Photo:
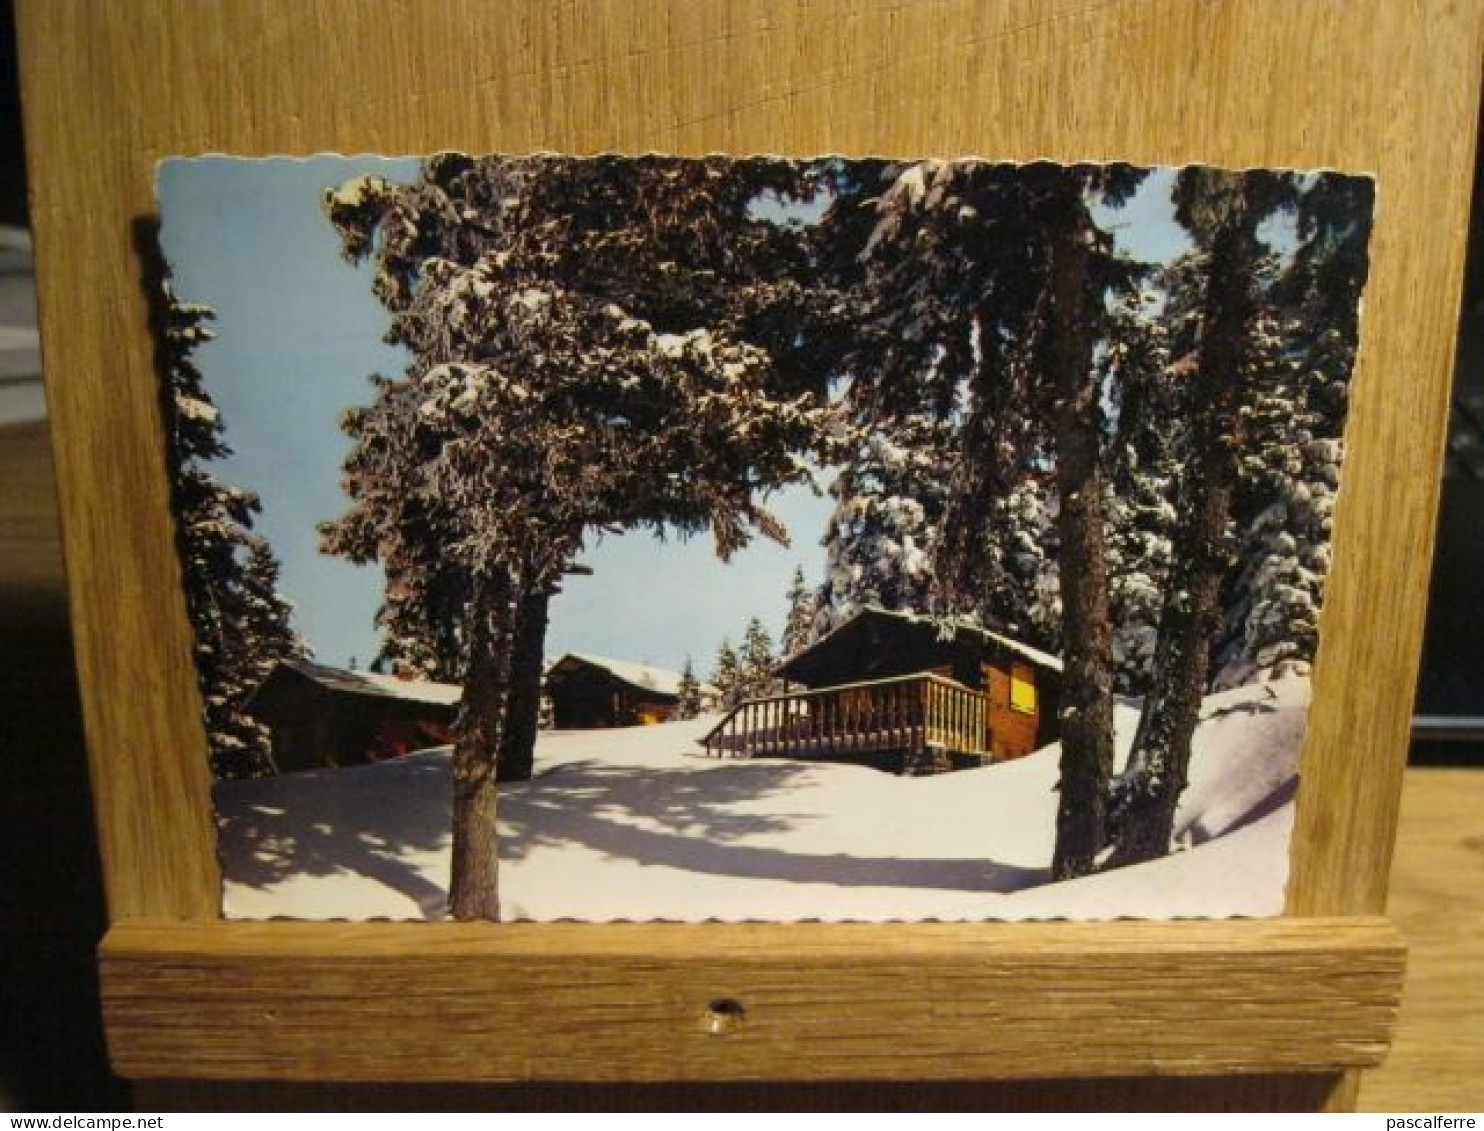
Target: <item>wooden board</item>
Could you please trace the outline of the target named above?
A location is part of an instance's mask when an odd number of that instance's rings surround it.
[[[754,0],[487,3],[419,0],[393,5],[344,0],[105,3],[100,0],[22,0],[19,23],[46,363],[79,665],[112,917],[209,923],[218,913],[218,886],[203,739],[167,509],[157,396],[135,250],[136,226],[152,212],[153,163],[165,155],[202,152],[640,150],[1041,157],[1337,168],[1378,174],[1379,206],[1312,717],[1306,748],[1288,908],[1297,915],[1370,914],[1382,911],[1425,596],[1478,89],[1481,4],[1470,2],[1133,0],[863,1]],[[916,934],[881,929],[887,976],[915,968]],[[797,1051],[784,1043],[756,1053],[780,1074],[800,1070]],[[803,928],[775,927],[773,954],[785,970]],[[1076,1048],[1046,1048],[1031,1070],[1058,1075]],[[693,935],[655,936],[657,951],[687,962]],[[406,946],[409,957],[438,946],[453,928],[428,927]],[[819,998],[820,1015],[862,1008],[860,999]],[[987,946],[1017,929],[977,927]],[[1220,982],[1179,986],[1179,993],[1217,993]],[[1313,1104],[1314,1089],[1294,1087],[1292,1104]],[[128,973],[110,980],[110,995],[127,994]],[[1352,1075],[1327,1100],[1353,1099]],[[119,1034],[114,1051],[126,1064],[131,1045]],[[220,1018],[192,1015],[204,1035]],[[385,1044],[388,1072],[402,1060]],[[613,998],[615,1017],[636,1003]],[[347,981],[332,972],[318,992]]]
[[[1375,1065],[1388,1044],[1404,965],[1399,936],[1383,918],[1219,922],[1002,925],[990,938],[979,925],[801,925],[790,929],[788,962],[777,956],[778,927],[763,925],[516,925],[500,930],[468,925],[356,924],[124,925],[112,930],[102,951],[105,1016],[118,1070],[134,1077],[176,1076],[184,1065],[203,1078],[381,1080],[390,1069],[405,1081],[554,1080],[985,1079],[1238,1073]]]

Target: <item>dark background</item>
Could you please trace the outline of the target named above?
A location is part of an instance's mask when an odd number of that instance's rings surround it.
[[[0,758],[7,784],[0,792],[0,1110],[118,1110],[129,1103],[125,1087],[108,1072],[99,1021],[93,951],[106,923],[65,608],[58,596],[0,592]],[[1484,225],[1482,221],[1478,161],[1455,380],[1455,391],[1411,755],[1414,764],[1484,764],[1484,602],[1478,594],[1484,574]],[[25,177],[11,1],[0,2],[0,224],[26,225]]]

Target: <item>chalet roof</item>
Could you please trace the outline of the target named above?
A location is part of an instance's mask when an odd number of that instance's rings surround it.
[[[276,670],[288,669],[330,690],[348,694],[431,704],[439,706],[456,706],[461,698],[461,688],[455,685],[366,671],[342,669],[301,659],[283,659]]]
[[[616,678],[642,691],[653,691],[668,696],[679,696],[681,673],[649,665],[594,654],[571,652],[550,663],[547,670],[551,672],[564,665],[570,668],[574,664],[582,664],[603,669]]]
[[[1011,638],[984,628],[975,626],[965,626],[967,631],[975,632],[1038,666],[1061,673],[1065,667],[1061,658],[1037,649]]]
[[[1018,656],[1039,668],[1059,673],[1063,672],[1063,664],[1060,658],[1006,636],[960,618],[943,619],[925,615],[887,610],[874,606],[866,606],[848,620],[808,647],[791,655],[780,667],[780,673],[786,677],[796,677],[816,666],[826,655],[837,652],[843,639],[856,636],[863,628],[873,625],[886,629],[910,629],[919,640],[918,648],[926,646],[920,643],[922,634],[929,631],[936,634],[951,626],[952,632],[944,638],[945,645],[951,641],[988,643]]]

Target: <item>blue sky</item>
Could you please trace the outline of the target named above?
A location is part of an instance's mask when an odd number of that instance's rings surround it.
[[[216,309],[215,338],[196,355],[208,388],[221,411],[234,454],[219,467],[223,480],[258,492],[264,508],[258,526],[282,560],[282,589],[294,604],[298,628],[324,663],[368,662],[378,650],[373,619],[383,581],[379,570],[319,554],[315,526],[345,509],[338,471],[349,442],[337,428],[342,410],[368,400],[370,373],[397,374],[406,355],[382,342],[387,316],[371,294],[371,269],[346,265],[319,202],[325,189],[367,172],[409,182],[417,176],[417,160],[331,156],[296,160],[212,157],[165,162],[158,178],[163,244],[181,298]],[[738,637],[749,616],[760,615],[776,635],[781,628],[785,590],[797,565],[813,585],[822,578],[824,555],[820,543],[831,501],[798,488],[771,500],[794,538],[787,549],[760,540],[725,565],[716,559],[710,537],[662,544],[643,533],[609,538],[591,548],[585,558],[594,575],[570,578],[553,604],[547,654],[586,651],[678,668],[689,654],[706,671],[723,636]],[[1172,170],[1158,170],[1119,213],[1101,213],[1122,250],[1142,258],[1167,260],[1187,245],[1168,204]]]

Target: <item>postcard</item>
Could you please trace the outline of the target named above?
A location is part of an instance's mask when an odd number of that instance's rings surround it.
[[[161,164],[158,326],[178,542],[200,678],[229,918],[751,921],[882,921],[1230,917],[1280,914],[1368,258],[1374,182],[1338,172],[941,159],[502,155],[186,159]]]

